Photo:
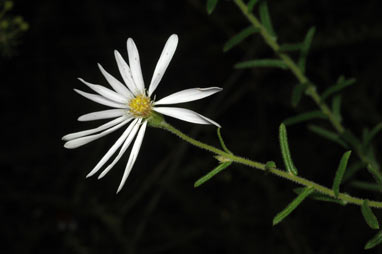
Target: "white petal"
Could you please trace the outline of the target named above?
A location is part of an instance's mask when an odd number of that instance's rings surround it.
[[[110,158],[122,144],[126,139],[130,133],[132,128],[133,128],[138,120],[139,119],[135,119],[124,132],[113,145],[108,151],[97,164],[92,170],[88,173],[87,178],[95,174]]]
[[[134,42],[130,37],[127,41],[127,48],[129,60],[129,63],[131,71],[132,76],[135,84],[141,94],[144,94],[145,91],[143,78],[141,68],[139,55],[138,50]]]
[[[101,72],[107,81],[112,87],[116,92],[128,98],[133,98],[133,96],[131,92],[118,80],[113,76],[110,74],[98,63],[98,66]]]
[[[125,183],[128,176],[129,175],[134,164],[138,155],[143,139],[147,125],[147,121],[145,121],[142,125],[137,135],[137,137],[132,148],[127,165],[124,172],[121,182],[118,188],[117,193],[120,191]]]
[[[77,78],[94,91],[101,95],[102,96],[110,100],[123,104],[127,103],[127,102],[129,98],[119,94],[109,89],[102,86],[90,83],[86,81],[81,78]]]
[[[132,77],[132,76],[130,68],[121,55],[116,49],[114,52],[118,67],[121,75],[126,85],[134,95],[138,95],[140,93],[137,88]]]
[[[104,119],[113,118],[121,116],[127,113],[126,112],[126,111],[122,109],[109,109],[111,110],[106,110],[94,112],[83,115],[78,118],[78,121],[90,121]]]
[[[163,98],[160,100],[154,103],[154,105],[173,104],[188,102],[198,100],[207,97],[216,93],[222,90],[222,88],[216,87],[211,87],[209,88],[193,88],[180,91]]]
[[[64,147],[69,149],[73,149],[84,145],[95,140],[100,138],[116,130],[128,123],[131,119],[132,118],[130,118],[113,127],[106,130],[98,134],[87,136],[82,137],[72,140],[69,141],[64,144]]]
[[[66,136],[62,137],[62,140],[66,141],[76,139],[85,136],[93,134],[104,130],[112,127],[118,124],[127,119],[125,116],[122,116],[106,123],[96,128],[78,132],[65,135]]]
[[[119,160],[123,154],[124,154],[134,138],[140,126],[141,120],[140,118],[139,122],[134,125],[134,127],[128,135],[128,136],[118,154],[115,158],[113,162],[98,176],[98,179],[100,179],[104,177],[112,168]]]
[[[217,123],[212,120],[197,113],[191,110],[182,108],[170,107],[154,107],[153,110],[162,114],[179,119],[185,121],[200,124],[212,124],[220,128],[222,127]]]
[[[157,63],[149,88],[148,92],[148,96],[150,97],[157,87],[163,76],[174,54],[177,47],[178,41],[178,37],[175,33],[169,37],[163,49],[160,57]]]
[[[100,104],[115,108],[127,108],[127,106],[110,100],[102,96],[85,92],[82,91],[77,89],[74,89],[74,91],[78,93],[88,99]]]

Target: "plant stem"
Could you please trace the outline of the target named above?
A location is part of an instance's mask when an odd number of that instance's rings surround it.
[[[323,113],[327,115],[329,120],[337,131],[341,134],[344,132],[344,128],[341,124],[335,117],[328,106],[322,101],[320,96],[317,92],[314,85],[304,74],[294,61],[285,53],[279,52],[280,46],[260,22],[253,14],[249,12],[246,4],[241,0],[234,0],[243,13],[254,27],[258,29],[265,41],[284,62],[295,76],[300,83],[308,85],[308,93]]]
[[[333,190],[309,180],[289,173],[280,169],[274,168],[267,168],[266,170],[265,164],[241,157],[231,153],[226,152],[222,150],[207,144],[201,142],[190,137],[174,127],[163,120],[156,127],[164,129],[174,134],[182,139],[187,142],[195,146],[206,150],[213,153],[224,157],[231,161],[264,171],[269,172],[273,174],[304,186],[313,188],[316,191],[324,194],[333,198],[336,198],[343,201],[347,203],[353,204],[361,206],[363,203],[364,199],[353,197],[345,193],[341,193],[336,197]],[[376,201],[367,201],[370,207],[378,208],[382,208],[382,202]]]
[[[314,83],[310,81],[293,60],[289,55],[280,51],[280,46],[276,41],[268,32],[258,19],[252,13],[248,11],[247,5],[241,0],[233,0],[239,8],[253,26],[255,28],[259,30],[259,32],[268,46],[270,46],[273,50],[279,57],[288,67],[300,83],[307,84],[307,95],[311,97],[312,99],[320,109],[328,118],[335,130],[341,135],[345,133],[345,128],[335,116],[331,110],[325,102],[321,98],[320,94],[316,91],[316,87]],[[373,163],[366,155],[359,146],[354,146],[353,144],[353,148],[362,162],[363,162],[367,165]]]

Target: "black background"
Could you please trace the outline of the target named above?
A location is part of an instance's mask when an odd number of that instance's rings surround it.
[[[358,206],[345,206],[308,200],[281,224],[272,228],[272,217],[292,200],[294,184],[250,168],[235,164],[197,190],[193,188],[193,182],[217,165],[210,154],[189,145],[162,130],[148,128],[138,159],[121,194],[115,195],[127,158],[127,154],[103,180],[84,178],[122,132],[115,133],[75,150],[64,150],[61,137],[68,133],[95,127],[97,123],[80,123],[75,120],[79,115],[104,108],[74,94],[73,88],[87,89],[75,78],[81,77],[90,82],[106,84],[95,63],[100,62],[106,69],[119,78],[112,50],[118,49],[127,60],[126,39],[132,36],[139,49],[144,79],[148,83],[165,41],[173,33],[179,34],[179,44],[174,57],[156,92],[158,98],[186,88],[216,86],[225,88],[221,93],[185,106],[217,121],[223,126],[222,133],[229,148],[237,154],[262,162],[273,160],[282,167],[278,143],[278,126],[286,117],[317,108],[306,96],[296,110],[290,105],[291,90],[297,82],[289,72],[275,69],[234,70],[233,65],[241,60],[274,56],[256,34],[226,54],[221,51],[226,40],[249,25],[232,1],[221,1],[212,15],[207,15],[204,1],[17,1],[11,15],[20,14],[31,26],[24,35],[15,56],[1,58],[0,66],[1,78],[2,138],[0,190],[1,204],[0,253],[362,253],[364,244],[376,233],[365,224]],[[381,108],[382,21],[379,1],[324,1],[282,0],[268,3],[280,43],[302,41],[308,28],[314,25],[317,29],[308,61],[307,74],[318,86],[319,92],[334,83],[340,74],[357,79],[357,84],[344,90],[343,107],[344,124],[360,136],[363,127],[371,127],[381,121]],[[304,123],[287,129],[295,163],[301,175],[329,187],[344,149],[309,132]],[[167,120],[187,134],[218,147],[214,126],[200,126],[171,119]],[[352,194],[373,199],[381,199],[381,195],[363,191],[344,185],[343,190]],[[379,162],[381,158],[381,135],[376,140]],[[367,173],[360,172],[356,178],[373,181]],[[325,121],[315,121],[323,126],[331,128]],[[381,253],[381,248],[376,248],[368,253]],[[381,211],[376,211],[377,217],[382,218]],[[355,153],[350,162],[357,162]]]

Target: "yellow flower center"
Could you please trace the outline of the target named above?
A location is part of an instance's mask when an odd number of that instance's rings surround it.
[[[152,108],[151,106],[152,104],[149,97],[147,97],[144,95],[139,95],[134,98],[130,100],[128,105],[130,109],[129,109],[131,114],[132,114],[136,117],[142,117],[146,118],[149,116],[150,116]]]

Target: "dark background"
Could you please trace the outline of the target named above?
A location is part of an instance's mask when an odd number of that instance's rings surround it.
[[[358,206],[345,206],[308,200],[279,225],[272,227],[272,218],[294,198],[294,184],[256,170],[235,164],[197,190],[192,183],[218,164],[211,155],[187,144],[163,130],[148,128],[138,159],[121,193],[115,196],[127,159],[127,154],[103,180],[85,179],[86,175],[116,140],[121,131],[75,150],[64,150],[61,137],[67,133],[91,128],[99,123],[80,123],[75,120],[79,115],[105,108],[74,94],[73,88],[87,89],[75,78],[82,77],[89,82],[106,84],[95,63],[100,62],[106,69],[119,78],[112,50],[118,49],[126,59],[126,38],[133,37],[139,49],[144,79],[148,83],[165,41],[173,33],[180,35],[178,49],[157,91],[158,99],[178,90],[194,87],[221,86],[224,91],[207,99],[184,106],[218,121],[223,126],[222,133],[229,148],[237,154],[263,162],[273,160],[282,167],[278,143],[278,126],[286,117],[317,108],[306,96],[296,110],[290,105],[290,94],[297,80],[287,71],[272,69],[235,70],[232,65],[241,60],[274,56],[256,34],[231,51],[223,53],[222,48],[227,39],[249,25],[232,1],[221,1],[212,15],[207,15],[204,1],[60,1],[43,0],[39,1],[18,1],[10,14],[23,16],[31,27],[23,36],[14,56],[1,58],[2,149],[0,156],[1,238],[0,253],[362,253],[364,244],[376,233],[365,224]],[[344,91],[343,106],[344,124],[360,136],[363,127],[371,127],[381,121],[382,18],[379,1],[323,1],[282,0],[269,3],[272,20],[280,42],[297,42],[303,39],[307,30],[315,24],[317,30],[308,61],[307,74],[318,86],[319,92],[334,83],[340,74],[357,79],[357,84]],[[287,129],[295,163],[301,175],[330,187],[337,166],[344,149],[311,133],[301,124]],[[168,121],[191,136],[218,147],[214,126],[199,126],[172,119]],[[345,184],[342,189],[350,194],[381,200],[381,194],[362,191]],[[381,160],[381,135],[376,140],[378,155]],[[371,181],[369,174],[361,172],[355,177]],[[368,253],[382,253],[378,247]],[[323,126],[330,126],[324,121],[315,121]],[[352,156],[350,163],[356,162],[358,157]],[[378,217],[382,218],[381,211],[375,211]]]

